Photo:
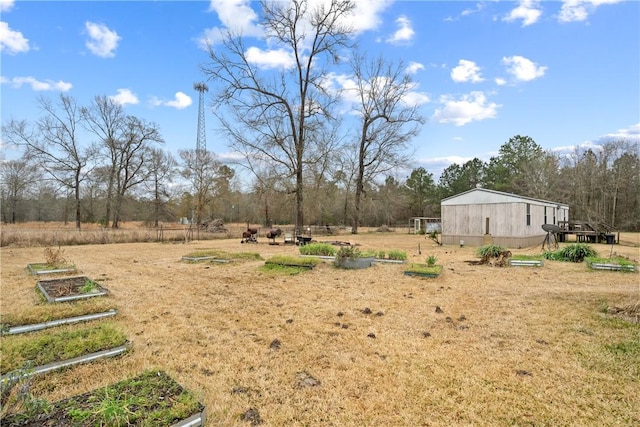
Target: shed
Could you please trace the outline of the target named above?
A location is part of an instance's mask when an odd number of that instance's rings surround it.
[[[442,244],[459,244],[462,240],[465,245],[478,246],[489,244],[494,244],[514,248],[531,247],[542,243],[546,234],[542,228],[542,224],[556,224],[560,221],[567,221],[569,216],[569,206],[563,203],[536,199],[498,191],[479,188],[470,190],[441,200],[442,236]]]
[[[435,231],[441,233],[441,218],[419,217],[411,217],[409,223],[409,232],[416,234],[427,234]]]

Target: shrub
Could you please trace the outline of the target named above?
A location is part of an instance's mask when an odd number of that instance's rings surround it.
[[[437,261],[437,257],[434,255],[429,255],[431,256],[427,257],[426,262],[427,266],[431,267],[435,266],[435,265]]]
[[[336,248],[332,245],[328,243],[310,243],[299,247],[300,254],[304,255],[327,256],[334,256],[336,253]]]
[[[494,258],[499,256],[508,250],[503,246],[490,244],[489,245],[482,246],[477,249],[477,255],[482,258]]]
[[[543,254],[546,259],[552,260],[576,262],[581,262],[588,257],[597,257],[597,252],[592,247],[584,243],[576,243],[574,244],[570,244],[559,250],[554,252],[546,252]]]

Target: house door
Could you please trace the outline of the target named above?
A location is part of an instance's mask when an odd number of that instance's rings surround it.
[[[419,234],[420,233],[421,225],[421,220],[419,219],[414,219],[414,232],[415,234]]]

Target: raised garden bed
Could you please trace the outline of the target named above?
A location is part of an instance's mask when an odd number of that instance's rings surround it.
[[[614,256],[610,258],[590,257],[586,257],[585,260],[587,264],[591,269],[598,270],[618,271],[629,272],[637,272],[637,266],[631,261],[625,258],[617,256]]]
[[[37,331],[66,324],[70,324],[96,320],[115,316],[118,310],[112,309],[104,312],[88,314],[53,320],[39,323],[7,327],[6,330],[2,330],[2,335],[11,335]]]
[[[71,274],[77,272],[77,268],[73,265],[62,265],[58,266],[45,263],[31,263],[27,265],[27,271],[32,275],[60,274]]]
[[[637,271],[637,267],[634,265],[626,265],[606,263],[587,263],[591,269],[598,270],[621,271],[633,272]]]
[[[130,349],[131,345],[128,341],[126,344],[108,349],[86,354],[65,360],[53,362],[31,368],[26,371],[22,370],[13,371],[9,372],[1,377],[1,381],[3,382],[21,377],[31,376],[46,373],[81,364],[90,362],[101,359],[118,356],[124,353]]]
[[[375,258],[372,256],[368,257],[341,257],[336,255],[334,263],[336,267],[347,269],[362,269],[371,267],[373,265]]]
[[[509,265],[512,266],[536,267],[540,267],[544,264],[542,260],[534,260],[516,259],[512,259],[510,260],[509,261]]]
[[[3,418],[3,425],[19,427],[30,427],[51,425],[77,427],[102,426],[122,426],[126,425],[147,426],[197,427],[205,424],[205,408],[197,399],[194,394],[184,388],[163,371],[147,371],[139,376],[82,394],[46,405],[46,409],[27,414],[13,414]]]
[[[440,276],[442,272],[442,265],[434,265],[430,266],[426,264],[410,264],[408,268],[404,271],[404,275],[419,277],[424,278],[435,278]]]
[[[49,303],[62,302],[101,296],[108,295],[109,290],[103,287],[98,283],[85,276],[76,276],[57,279],[42,280],[37,282],[37,286]]]
[[[111,322],[101,322],[95,325],[84,325],[80,327],[64,327],[54,332],[43,331],[32,334],[8,336],[4,337],[0,356],[0,373],[5,377],[14,377],[27,367],[36,367],[28,372],[43,373],[69,366],[87,362],[105,357],[109,357],[123,353],[129,346],[126,335],[122,332]]]

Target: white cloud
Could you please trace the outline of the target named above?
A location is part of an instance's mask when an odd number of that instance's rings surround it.
[[[507,83],[507,82],[504,78],[498,77],[499,78],[495,78],[495,81],[496,85],[501,86],[506,85]]]
[[[164,101],[159,99],[155,97],[150,100],[150,103],[154,106],[165,106],[175,108],[179,110],[186,108],[192,104],[192,100],[189,96],[182,92],[176,92],[174,100]]]
[[[15,1],[13,0],[0,0],[0,12],[9,12],[13,7],[15,3]]]
[[[136,95],[128,89],[121,88],[117,90],[117,95],[113,95],[109,97],[110,100],[117,104],[124,106],[128,104],[134,105],[140,103]]]
[[[72,84],[61,80],[56,82],[51,80],[40,81],[33,77],[30,76],[26,77],[16,77],[9,79],[3,77],[1,82],[10,84],[14,88],[19,88],[23,85],[30,85],[33,91],[54,91],[67,92],[72,88]]]
[[[503,57],[502,62],[507,68],[507,72],[513,76],[517,81],[530,81],[543,76],[547,70],[547,66],[540,66],[528,59],[521,56],[513,56],[509,57]]]
[[[440,101],[442,107],[435,110],[434,119],[440,123],[452,123],[456,126],[462,126],[473,121],[478,121],[490,118],[495,118],[497,115],[497,109],[502,106],[492,102],[488,102],[484,93],[480,91],[476,91],[463,95],[458,100],[450,95],[441,96]]]
[[[395,21],[399,28],[393,35],[386,40],[387,43],[394,44],[401,44],[410,42],[415,34],[415,32],[412,27],[411,22],[406,16],[401,16]]]
[[[407,67],[406,72],[408,74],[415,74],[419,71],[424,69],[425,68],[423,64],[416,62],[411,61]]]
[[[89,38],[86,42],[87,48],[94,54],[101,57],[115,57],[115,51],[121,38],[115,31],[110,30],[107,26],[87,21],[85,27]]]
[[[21,53],[29,51],[29,40],[24,37],[21,32],[12,30],[6,22],[0,22],[0,52],[5,52],[11,54]]]
[[[598,6],[605,4],[614,4],[619,2],[622,0],[562,0],[562,6],[557,18],[561,22],[568,22],[585,21],[591,13],[593,13]]]
[[[418,106],[426,104],[430,102],[430,98],[426,93],[422,92],[414,91],[409,91],[402,99],[403,103],[409,106]]]
[[[540,19],[542,12],[539,7],[539,3],[538,0],[520,0],[519,5],[503,18],[503,22],[504,21],[510,22],[518,20],[522,20],[522,25],[523,27],[531,25],[535,23]]]
[[[617,131],[609,133],[599,137],[599,140],[623,140],[640,142],[640,122],[627,128],[619,129]]]
[[[458,66],[454,67],[451,72],[451,77],[453,81],[458,82],[472,82],[474,83],[481,82],[484,80],[481,76],[480,69],[475,62],[467,60],[461,59]]]
[[[222,24],[222,27],[213,27],[205,30],[202,37],[198,41],[199,46],[204,49],[210,44],[216,44],[222,40],[227,31],[236,34],[249,37],[263,37],[264,31],[258,24],[259,18],[258,14],[252,9],[250,0],[210,0],[209,11],[217,14],[218,18]]]
[[[368,0],[366,1],[359,1],[355,2],[355,7],[350,15],[345,18],[343,23],[351,27],[354,32],[359,33],[370,30],[374,30],[380,26],[382,22],[380,15],[393,3],[393,0]],[[325,4],[329,3],[325,0],[312,0],[312,3],[324,2]]]
[[[248,62],[258,65],[258,67],[266,69],[273,68],[290,68],[295,64],[295,60],[291,53],[285,49],[265,50],[255,47],[250,47],[245,54]]]

